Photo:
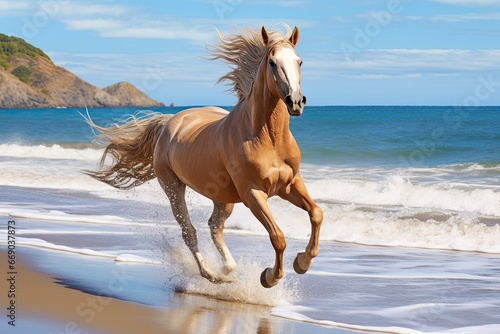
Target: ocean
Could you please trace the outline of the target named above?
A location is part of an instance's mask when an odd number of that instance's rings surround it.
[[[85,109],[0,110],[0,244],[7,244],[7,220],[17,220],[19,245],[88,258],[106,258],[138,266],[155,275],[165,291],[180,290],[227,300],[272,306],[271,313],[278,317],[355,330],[398,333],[499,333],[500,326],[500,107],[337,106],[333,107],[306,107],[303,116],[291,119],[291,129],[302,151],[301,172],[311,195],[324,210],[325,216],[320,239],[320,254],[306,275],[296,275],[291,267],[295,254],[306,246],[310,231],[307,214],[276,197],[269,200],[272,212],[287,238],[286,275],[277,287],[267,290],[259,286],[259,273],[272,263],[273,253],[265,230],[244,206],[239,204],[227,222],[225,232],[228,245],[239,265],[237,282],[230,285],[215,286],[197,277],[194,261],[182,242],[180,233],[165,196],[155,180],[129,191],[117,190],[83,175],[82,170],[96,169],[103,150],[92,142],[95,135],[79,113],[87,113]],[[211,211],[211,202],[193,192],[188,192],[187,199],[194,225],[198,228],[201,248],[210,263],[218,264],[206,224]],[[137,108],[100,108],[87,111],[97,125],[116,123],[137,112]],[[166,301],[156,296],[134,296],[142,303],[160,306]],[[184,108],[151,108],[162,113],[176,113]]]

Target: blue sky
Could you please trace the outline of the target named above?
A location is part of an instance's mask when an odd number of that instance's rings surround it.
[[[233,105],[237,98],[224,90],[228,87],[213,84],[228,70],[224,63],[205,60],[206,46],[216,41],[215,26],[223,33],[237,27],[255,27],[280,28],[280,22],[299,27],[301,34],[296,50],[304,61],[302,69],[302,89],[310,105],[500,105],[500,0],[322,0],[252,0],[149,1],[87,0],[0,0],[0,32],[21,37],[45,51],[57,65],[63,66],[96,86],[103,87],[121,81],[129,81],[154,98],[168,104],[172,102],[178,105]]]

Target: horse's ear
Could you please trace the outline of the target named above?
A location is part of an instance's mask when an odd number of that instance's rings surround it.
[[[290,37],[289,42],[295,47],[297,45],[299,38],[299,31],[297,27],[295,26]]]
[[[261,32],[264,44],[264,45],[268,46],[267,45],[269,41],[269,36],[267,31],[263,25],[261,31]]]

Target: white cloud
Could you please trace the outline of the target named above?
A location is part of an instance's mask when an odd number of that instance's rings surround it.
[[[182,19],[170,17],[163,17],[143,14],[137,9],[120,5],[98,5],[87,2],[63,2],[59,8],[57,17],[72,30],[87,30],[96,31],[101,37],[110,38],[120,38],[169,39],[186,40],[201,44],[210,43],[216,41],[216,36],[211,27],[215,25],[222,31],[236,28],[235,21],[238,26],[253,26],[258,27],[265,25],[271,28],[279,27],[279,23],[287,21],[282,19],[240,19],[236,21],[222,18],[218,20],[199,18]],[[303,20],[296,20],[292,23],[306,28],[311,25],[311,21]],[[292,5],[297,5],[303,1],[292,2]]]
[[[100,18],[94,19],[68,19],[62,21],[67,25],[68,29],[75,30],[90,30],[98,32],[99,36],[110,38],[138,38],[171,39],[180,39],[198,42],[203,42],[214,38],[215,34],[210,31],[208,26],[193,24],[186,20],[182,22],[166,20],[164,21],[156,20],[152,20],[145,18],[137,18],[129,21],[114,19]]]
[[[76,19],[72,20],[62,20],[67,25],[68,29],[73,30],[86,30],[105,31],[115,29],[119,29],[124,27],[124,25],[121,21],[117,20],[107,19]]]
[[[455,14],[451,14],[433,15],[427,18],[431,21],[439,22],[440,21],[453,23],[454,22],[480,21],[489,21],[500,20],[500,12],[495,12],[493,13],[475,13]]]
[[[71,30],[88,30],[97,32],[99,36],[107,38],[137,38],[174,39],[201,42],[215,39],[215,34],[211,34],[210,25],[214,22],[205,20],[169,18],[141,12],[140,7],[112,3],[99,4],[92,0],[73,1],[61,0],[40,1],[36,0],[30,0],[12,1],[0,0],[0,16],[26,16],[29,20],[32,16],[40,13],[45,14],[39,17],[45,17],[62,22]]]
[[[211,30],[209,26],[184,24],[179,22],[162,21],[152,22],[150,21],[143,24],[141,23],[135,26],[125,26],[121,28],[101,31],[101,36],[119,38],[144,38],[167,39],[179,39],[188,40],[200,43],[213,39],[215,35]]]
[[[43,13],[51,19],[64,23],[69,30],[94,31],[102,38],[126,38],[149,39],[185,40],[202,45],[216,41],[216,36],[211,27],[215,25],[222,31],[229,29],[233,29],[237,26],[252,26],[259,27],[263,25],[270,27],[277,27],[279,23],[287,20],[270,18],[240,19],[236,20],[222,17],[217,20],[210,18],[181,18],[158,15],[154,13],[144,13],[139,6],[117,4],[114,0],[100,5],[96,0],[81,0],[77,1],[57,0],[40,1],[36,0],[24,0],[14,1],[0,0],[0,16],[23,16],[29,17],[38,13]],[[307,2],[307,0],[282,1],[277,0],[272,4],[282,6],[298,6]],[[292,23],[304,28],[312,25],[311,21],[298,19]],[[238,2],[234,2],[235,7],[240,4]]]
[[[133,13],[133,8],[122,5],[108,4],[95,4],[87,2],[65,1],[58,1],[59,5],[59,10],[61,14],[65,17],[71,17],[94,16],[120,16]]]
[[[62,17],[75,16],[96,15],[117,16],[132,12],[131,8],[126,6],[109,4],[104,5],[96,4],[86,1],[49,0],[19,0],[15,1],[11,0],[0,0],[0,15],[32,15],[38,13],[44,13],[52,17],[57,15]]]
[[[258,5],[272,6],[287,7],[294,7],[307,5],[311,5],[311,0],[254,0],[251,4]],[[218,6],[222,10],[229,10],[227,11],[236,10],[243,2],[243,0],[203,0],[203,2],[213,4],[214,8]]]
[[[279,0],[269,1],[263,0],[265,1],[254,1],[253,3],[259,4],[270,5],[274,5],[282,7],[294,7],[307,5],[311,2],[310,1],[304,0]]]
[[[7,1],[3,0],[5,1],[0,1],[0,11],[4,12],[5,11],[17,10],[22,9],[28,8],[30,4],[26,2],[20,1],[12,2],[14,1]]]
[[[0,0],[0,17],[4,16],[6,17],[15,15],[19,15],[24,13],[29,9],[31,4],[29,2],[23,1],[22,1]]]
[[[449,14],[419,15],[396,15],[391,17],[391,20],[423,21],[456,23],[454,22],[482,21],[493,21],[500,20],[500,12],[489,12],[487,13],[471,13],[453,14]],[[365,13],[356,15],[355,18],[363,20],[367,22],[370,20],[374,20],[376,16],[376,12],[367,12]],[[354,21],[354,18],[343,17],[341,16],[337,16],[332,18],[335,22],[342,23],[350,22]]]
[[[409,74],[398,74],[394,75],[388,74],[363,74],[343,75],[343,77],[347,77],[359,79],[373,79],[377,80],[382,79],[410,79],[421,78],[423,75],[420,73],[413,73]]]
[[[141,13],[140,9],[131,6],[121,5],[111,3],[107,4],[97,4],[90,1],[82,1],[78,2],[70,1],[63,1],[59,7],[58,18],[71,30],[87,30],[96,31],[101,37],[110,38],[117,38],[174,39],[194,41],[198,42],[206,40],[208,36],[207,31],[208,26],[204,25],[189,19],[183,20],[168,18],[161,18]]]
[[[387,49],[385,50],[367,50],[352,56],[353,61],[347,61],[341,52],[305,54],[301,55],[304,60],[303,75],[320,79],[335,77],[344,77],[366,79],[411,78],[432,77],[442,77],[472,75],[497,72],[500,67],[500,50],[464,50],[442,49]]]
[[[431,0],[431,1],[448,4],[452,5],[467,6],[500,6],[500,0]]]

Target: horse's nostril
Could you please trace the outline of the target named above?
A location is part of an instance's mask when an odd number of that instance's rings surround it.
[[[304,106],[305,105],[307,100],[305,96],[303,96],[302,101],[302,106]]]
[[[285,103],[290,106],[294,105],[293,104],[293,103],[292,99],[290,95],[289,95],[285,97]]]

